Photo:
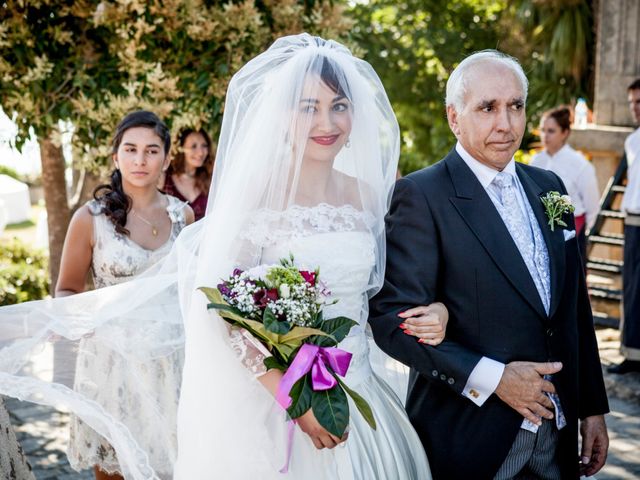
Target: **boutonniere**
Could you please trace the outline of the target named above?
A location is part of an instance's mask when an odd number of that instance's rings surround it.
[[[571,202],[571,199],[569,195],[562,195],[556,191],[550,191],[540,198],[545,208],[545,211],[548,218],[548,224],[553,232],[556,225],[567,227],[567,224],[562,220],[562,216],[566,213],[573,213],[575,209]]]

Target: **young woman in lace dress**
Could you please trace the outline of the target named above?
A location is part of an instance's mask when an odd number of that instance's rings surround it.
[[[90,271],[95,289],[126,282],[168,254],[174,241],[184,226],[194,221],[193,211],[184,202],[158,191],[156,185],[161,174],[167,168],[170,138],[168,129],[154,113],[139,110],[126,116],[117,127],[113,141],[113,160],[115,168],[111,175],[111,182],[96,189],[94,198],[76,212],[70,224],[63,251],[60,273],[55,290],[56,298],[84,292],[87,275]],[[124,363],[118,356],[89,336],[79,342],[74,389],[78,392],[98,401],[105,407],[114,406],[113,410],[122,412],[120,421],[144,422],[144,417],[140,402],[128,392],[126,372],[133,366]],[[120,479],[118,460],[113,449],[105,440],[87,425],[74,416],[71,425],[71,439],[68,454],[71,465],[78,470],[93,467],[97,479]],[[169,357],[162,368],[157,366],[144,374],[147,381],[158,384],[159,399],[175,406],[177,402],[181,368],[180,359]],[[151,438],[156,432],[153,425],[142,425],[141,430],[146,430]]]

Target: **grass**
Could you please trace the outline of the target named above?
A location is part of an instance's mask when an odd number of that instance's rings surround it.
[[[8,230],[18,230],[32,227],[36,226],[36,224],[33,220],[29,219],[18,223],[15,223],[6,225],[5,229]]]

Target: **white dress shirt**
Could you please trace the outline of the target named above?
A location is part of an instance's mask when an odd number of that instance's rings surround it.
[[[531,165],[551,171],[558,175],[562,180],[572,200],[575,209],[574,216],[586,215],[586,226],[590,229],[595,222],[599,209],[600,198],[594,166],[581,154],[566,143],[560,150],[553,155],[549,155],[546,150],[538,153],[531,159]]]
[[[466,397],[478,406],[482,406],[487,399],[493,394],[499,383],[505,368],[505,364],[483,356],[479,362],[472,371],[463,390],[462,395]],[[459,141],[456,145],[456,151],[467,165],[472,171],[485,190],[491,197],[495,194],[489,186],[495,178],[499,171],[485,165],[476,160],[466,151]],[[513,158],[505,168],[504,171],[513,175],[518,183],[515,167],[515,162]],[[518,194],[518,201],[523,209],[522,200]]]
[[[628,169],[627,170],[627,183],[626,190],[623,197],[621,210],[631,214],[640,215],[640,160],[637,159],[640,154],[640,127],[627,137],[625,141],[625,151],[627,158]]]

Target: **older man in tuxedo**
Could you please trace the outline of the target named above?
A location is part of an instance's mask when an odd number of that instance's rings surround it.
[[[551,192],[567,193],[561,181],[554,173],[515,163],[513,156],[520,144],[526,124],[527,78],[516,60],[496,51],[483,51],[464,59],[448,79],[446,104],[449,123],[458,143],[442,161],[398,181],[387,220],[387,262],[385,283],[380,293],[372,299],[370,321],[376,341],[384,351],[412,368],[406,408],[427,452],[435,480],[532,478],[549,479],[577,479],[580,474],[592,475],[603,466],[609,445],[604,418],[608,408],[586,287],[576,241],[573,217],[568,210],[559,218],[549,213],[541,199]],[[438,300],[450,309],[446,340],[436,347],[416,342],[412,336],[402,334],[400,312]],[[578,428],[583,439],[578,453]]]

